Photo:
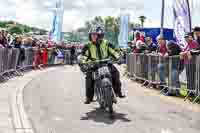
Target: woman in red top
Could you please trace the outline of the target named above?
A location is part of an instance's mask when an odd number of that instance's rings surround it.
[[[164,57],[168,56],[168,50],[166,44],[167,44],[165,39],[164,38],[164,37],[159,36],[158,35],[157,40],[159,46],[158,53],[161,58],[158,59],[160,59],[159,61],[158,68],[158,72],[160,80],[160,85],[166,85],[166,61]]]
[[[41,50],[42,62],[43,66],[45,67],[47,65],[48,61],[48,53],[47,49],[45,45],[43,45]]]
[[[36,47],[33,48],[34,52],[34,60],[33,65],[36,70],[38,67],[41,63],[41,57],[40,48],[39,44],[36,44]]]

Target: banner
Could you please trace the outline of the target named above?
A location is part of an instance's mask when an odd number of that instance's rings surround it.
[[[190,32],[190,22],[189,11],[189,7],[187,1],[188,0],[174,0],[173,12],[174,16],[174,31],[176,39],[181,48],[184,49],[186,48],[186,44],[187,45],[184,37],[187,32]]]
[[[128,46],[129,32],[129,15],[128,14],[124,14],[120,16],[120,31],[118,39],[119,45],[121,47],[127,47]]]
[[[49,39],[55,42],[59,43],[61,41],[62,35],[62,31],[63,17],[64,11],[63,4],[63,0],[60,0],[56,2],[56,10],[54,12],[54,16],[53,21],[52,28],[49,35]]]
[[[133,29],[134,33],[136,31],[144,32],[146,36],[150,36],[153,40],[154,43],[157,43],[157,38],[160,34],[160,28],[135,28]],[[172,29],[164,28],[163,31],[164,36],[166,40],[174,40],[174,30]]]

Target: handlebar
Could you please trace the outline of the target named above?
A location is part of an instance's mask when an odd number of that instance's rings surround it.
[[[92,65],[105,64],[112,64],[116,62],[110,59],[101,59],[103,60],[98,60],[85,63],[82,63],[82,65]]]
[[[102,66],[105,65],[113,64],[115,62],[110,59],[102,59],[104,60],[99,60],[90,62],[88,63],[84,63],[80,65],[82,71],[85,72],[89,71],[93,71]]]

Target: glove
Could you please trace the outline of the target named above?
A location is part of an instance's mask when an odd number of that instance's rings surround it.
[[[120,57],[118,61],[117,62],[118,66],[119,65],[123,64],[123,57]]]
[[[123,64],[122,63],[122,61],[120,60],[116,63],[119,65]]]
[[[88,68],[87,65],[80,65],[80,68],[82,72],[87,72]]]

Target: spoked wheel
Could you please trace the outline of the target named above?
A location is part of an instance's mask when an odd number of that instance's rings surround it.
[[[101,102],[100,107],[101,110],[106,110],[106,108],[103,102],[102,104]]]

